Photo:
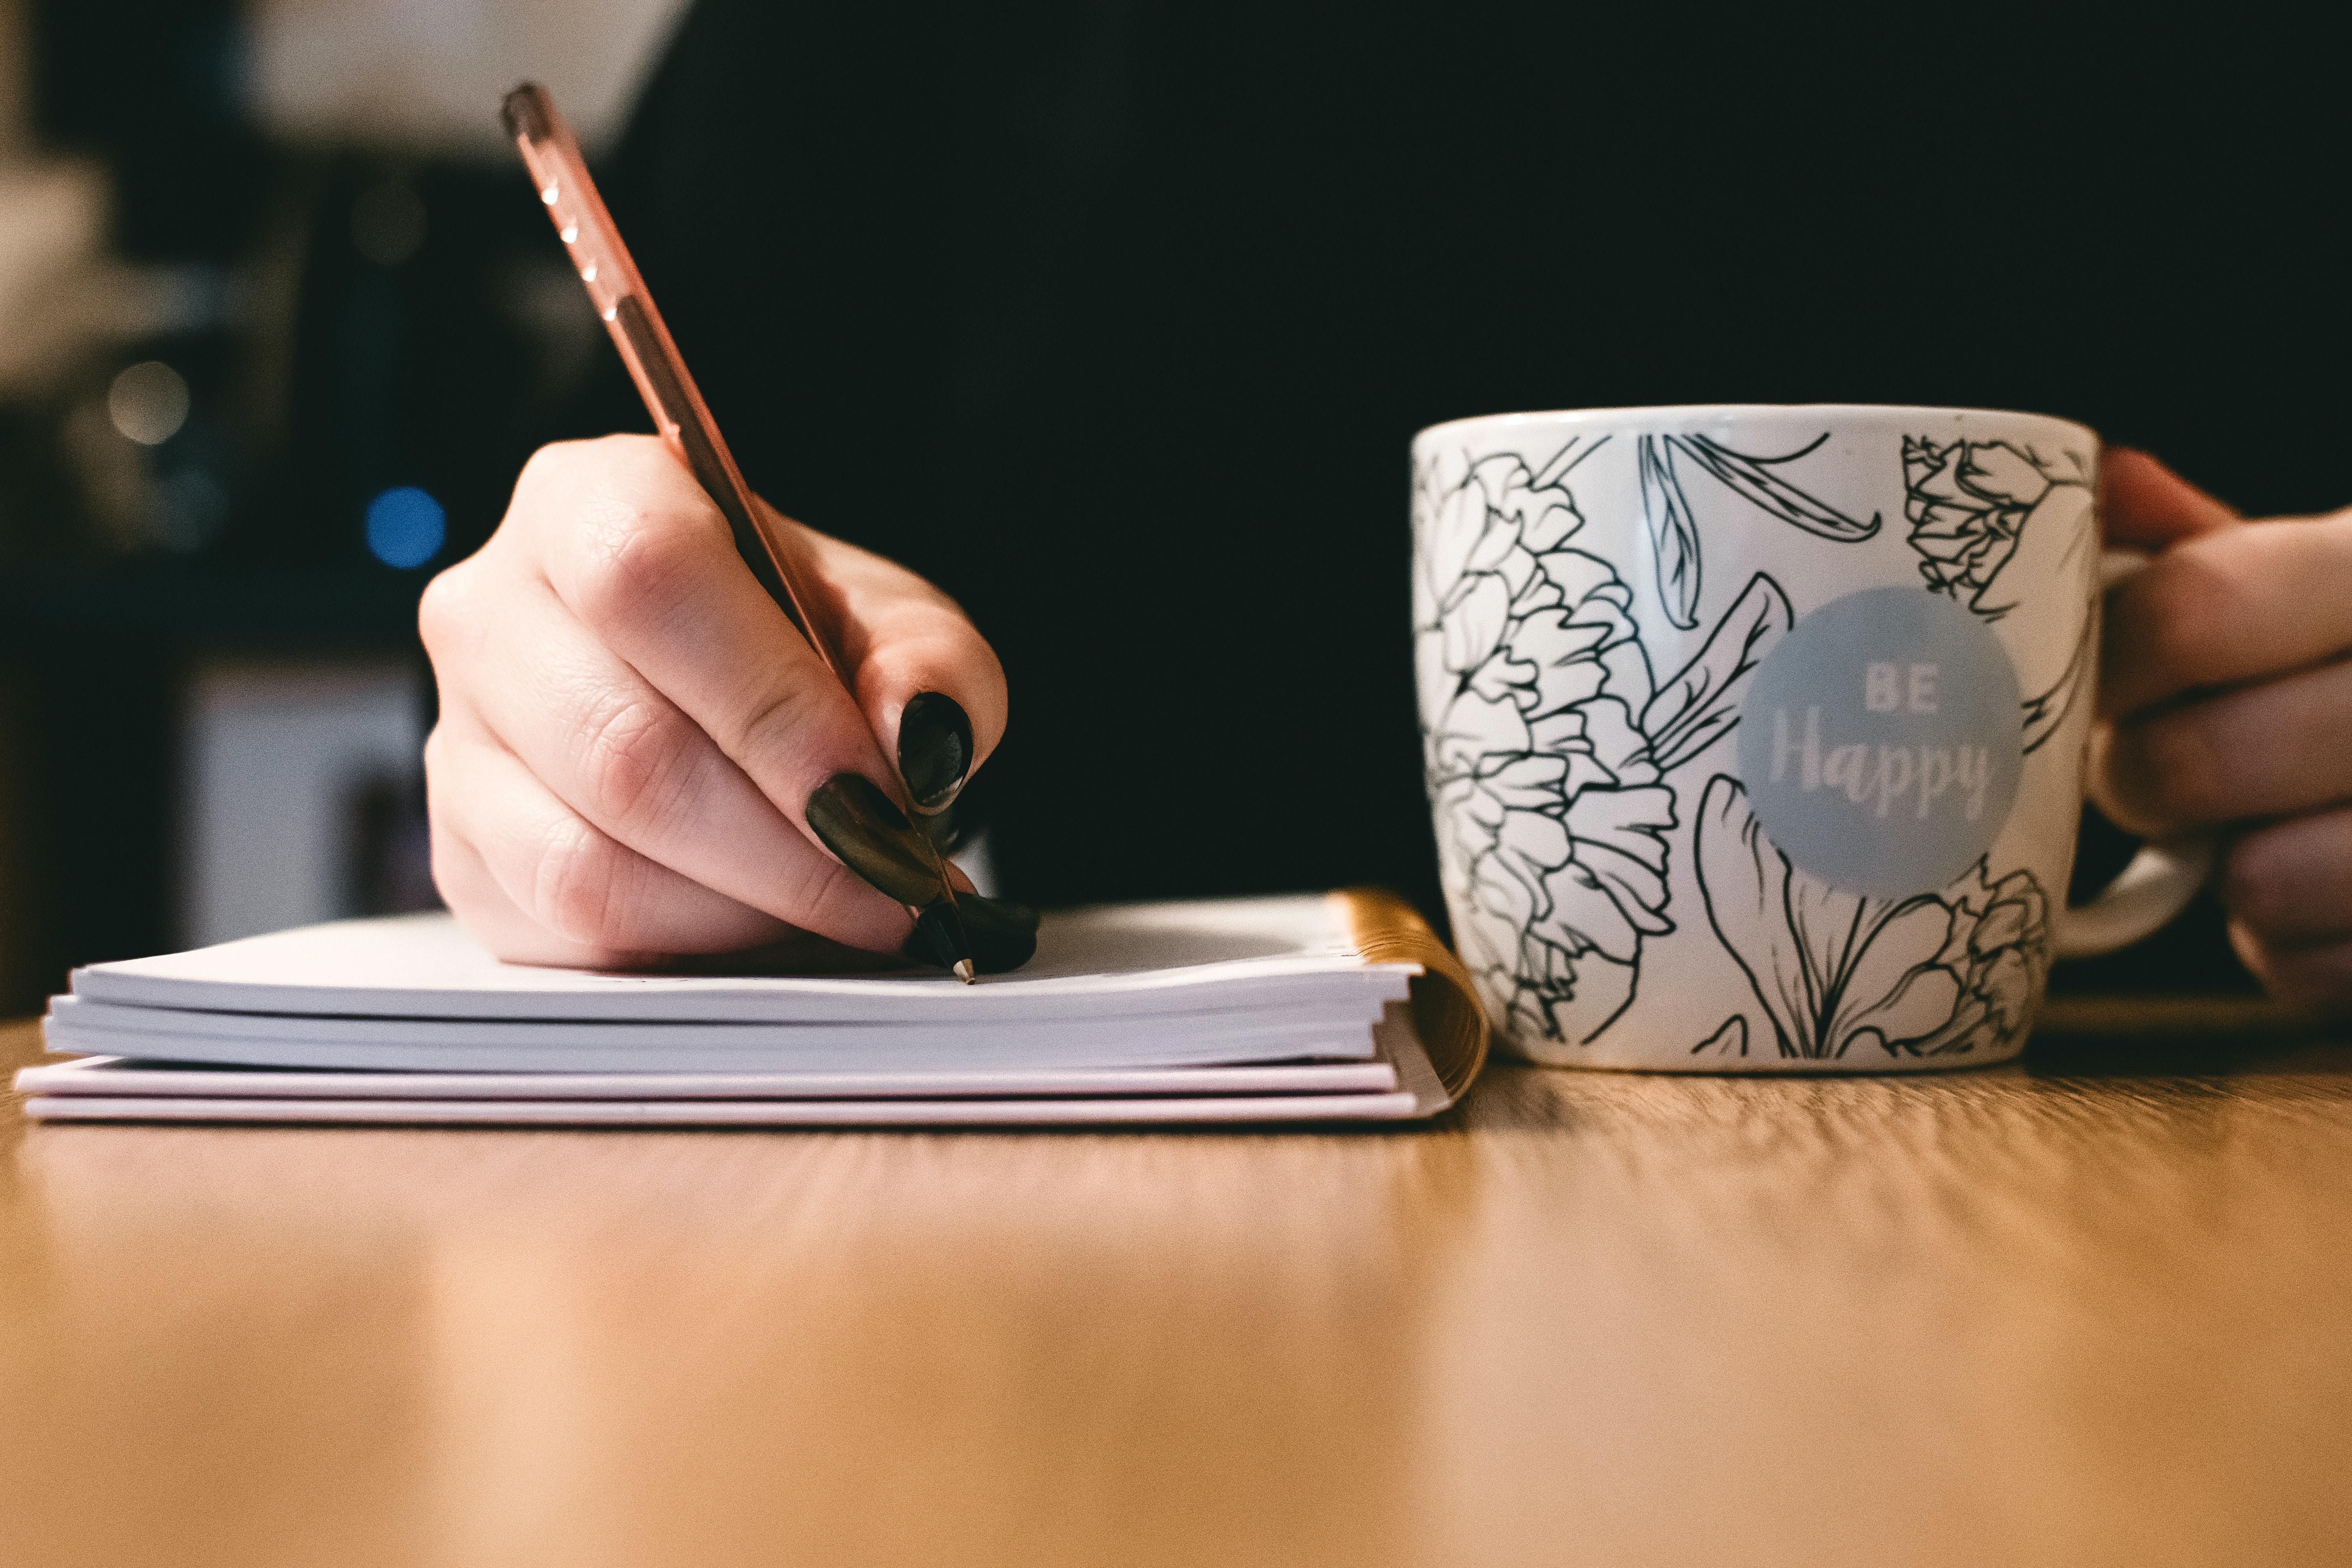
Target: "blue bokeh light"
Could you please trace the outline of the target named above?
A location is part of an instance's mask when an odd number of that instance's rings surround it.
[[[446,539],[445,510],[430,493],[413,486],[399,486],[375,495],[367,507],[365,523],[367,543],[372,553],[386,564],[404,570],[422,566],[438,552]]]

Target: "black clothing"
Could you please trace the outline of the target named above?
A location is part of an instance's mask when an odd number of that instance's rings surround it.
[[[2338,503],[2347,308],[2334,280],[2333,201],[2312,202],[2309,183],[2339,168],[2343,134],[2315,51],[2271,37],[2116,40],[2058,19],[2003,26],[1875,9],[1849,24],[1725,23],[1681,7],[1559,6],[1531,17],[1259,5],[883,6],[726,2],[686,20],[608,173],[611,204],[753,484],[785,510],[910,563],[960,598],[1004,658],[1013,699],[1010,737],[984,773],[1006,890],[1043,903],[1384,882],[1435,904],[1407,637],[1406,441],[1424,423],[1496,409],[1722,401],[1874,401],[2032,407],[2084,419],[2253,508]],[[615,369],[585,426],[645,427]]]

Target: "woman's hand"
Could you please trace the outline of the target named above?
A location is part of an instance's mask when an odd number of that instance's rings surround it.
[[[2109,543],[2159,552],[2109,595],[2102,663],[2101,722],[2093,735],[2091,788],[2098,805],[2125,828],[2151,837],[2203,829],[2222,834],[2221,889],[2239,955],[2278,995],[2319,1004],[2352,1004],[2352,510],[2315,518],[2244,521],[2141,452],[2112,448],[2105,458],[2105,520]]]
[[[419,623],[440,687],[440,720],[425,747],[436,880],[452,910],[496,954],[520,962],[615,965],[662,955],[738,951],[807,931],[859,948],[897,952],[912,931],[906,910],[825,850],[809,818],[835,841],[877,829],[824,804],[863,790],[852,774],[901,802],[900,770],[926,810],[944,806],[1002,737],[1008,708],[1003,672],[991,648],[950,599],[907,570],[835,539],[801,530],[820,603],[808,607],[835,632],[855,695],[845,693],[738,556],[725,521],[683,467],[649,436],[548,446],[525,467],[499,530],[478,553],[441,574],[425,591]]]

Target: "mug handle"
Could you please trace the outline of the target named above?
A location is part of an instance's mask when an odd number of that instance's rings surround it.
[[[2210,838],[2195,837],[2145,845],[2114,881],[2088,903],[2058,910],[2053,923],[2053,951],[2059,958],[2086,957],[2112,952],[2153,933],[2178,915],[2207,880],[2214,859],[2214,846]]]
[[[2180,912],[2209,879],[2215,860],[2215,843],[2209,836],[2188,836],[2144,845],[2116,879],[2088,903],[2058,910],[2053,923],[2053,950],[2060,958],[2094,956],[2121,948],[2153,933]],[[2100,558],[2101,594],[2146,565],[2151,557],[2136,551],[2106,550]]]

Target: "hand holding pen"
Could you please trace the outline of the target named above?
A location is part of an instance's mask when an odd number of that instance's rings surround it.
[[[442,719],[426,748],[437,880],[453,910],[501,957],[546,963],[627,964],[658,955],[730,952],[785,939],[795,930],[950,967],[967,954],[982,972],[1016,966],[1034,947],[1034,918],[964,890],[901,808],[943,810],[1002,735],[1007,708],[1003,674],[992,650],[949,598],[904,568],[785,520],[745,490],[639,282],[615,294],[611,268],[626,257],[614,235],[579,267],[668,438],[615,437],[546,447],[526,468],[502,526],[483,551],[435,580],[420,616],[442,694]],[[583,177],[581,193],[547,203],[573,251],[604,212]]]

